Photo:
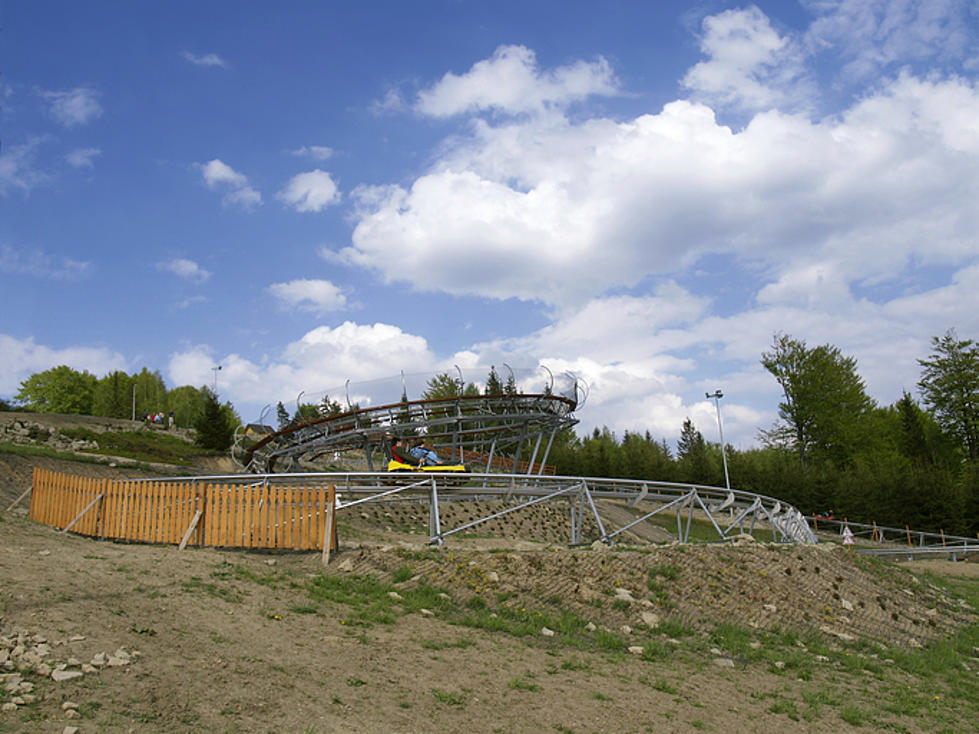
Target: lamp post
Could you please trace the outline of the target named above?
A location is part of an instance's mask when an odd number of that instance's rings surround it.
[[[705,394],[708,399],[714,398],[717,415],[717,419],[720,437],[722,456],[725,478],[726,488],[730,490],[730,484],[728,472],[728,468],[726,458],[726,450],[725,446],[719,401],[723,396],[722,390],[718,389],[713,393],[707,393]]]
[[[217,398],[217,392],[216,388],[217,380],[217,372],[221,370],[223,366],[219,365],[211,368],[214,374],[213,379],[213,392]]]

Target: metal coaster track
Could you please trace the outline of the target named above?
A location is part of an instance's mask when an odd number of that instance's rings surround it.
[[[337,511],[339,516],[357,505],[403,500],[427,503],[429,507],[429,543],[442,545],[446,538],[501,516],[544,502],[565,501],[569,510],[569,544],[598,542],[612,545],[634,526],[663,513],[675,517],[677,540],[689,542],[693,519],[707,521],[716,533],[716,541],[727,542],[764,528],[780,543],[817,543],[817,538],[802,515],[794,508],[776,499],[752,493],[710,486],[607,478],[485,473],[475,474],[429,473],[395,474],[384,472],[342,472],[338,473],[271,473],[249,477],[250,484],[257,488],[276,485],[335,486],[339,497]],[[510,505],[502,511],[490,512],[459,527],[444,528],[441,521],[440,505],[459,500],[501,500]],[[634,520],[615,529],[606,527],[595,503],[601,500],[625,500],[634,514]],[[243,478],[240,474],[179,479],[210,484],[240,484]],[[583,535],[585,516],[593,518],[598,529],[596,538]],[[165,479],[149,479],[144,481],[169,481]]]

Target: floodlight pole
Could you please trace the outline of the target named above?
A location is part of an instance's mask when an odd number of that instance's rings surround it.
[[[723,396],[722,390],[718,389],[713,393],[706,393],[706,397],[709,399],[713,398],[715,402],[722,454],[722,458],[725,477],[726,488],[730,490],[730,485],[726,455],[726,450],[725,446],[719,401]]]
[[[223,366],[219,365],[211,368],[214,374],[213,379],[213,391],[216,398],[217,394],[216,386],[217,382],[217,372],[221,370]]]

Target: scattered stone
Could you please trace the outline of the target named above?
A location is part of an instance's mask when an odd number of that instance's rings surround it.
[[[644,652],[644,646],[628,646],[628,653],[641,656]]]
[[[64,712],[70,709],[77,709],[79,708],[78,704],[72,701],[66,701],[62,703],[61,708]]]
[[[276,559],[268,559],[264,562],[269,566],[275,566],[277,563]]]
[[[632,627],[628,625],[622,625],[620,628],[621,632],[626,635],[631,635],[633,631]]]
[[[403,598],[398,592],[394,591],[389,591],[388,594],[389,598],[399,601],[404,599]]]
[[[70,637],[69,636],[68,642],[73,642],[84,641],[86,638],[86,636],[77,634]]]
[[[749,645],[750,648],[755,650],[759,649],[763,646],[760,642],[756,641],[752,641]]]
[[[499,583],[500,578],[497,572],[493,571],[489,571],[486,575],[487,580],[492,583]]]
[[[59,670],[55,669],[51,674],[51,678],[57,682],[62,682],[82,677],[83,673],[79,671]]]
[[[593,632],[597,630],[597,626],[592,622],[590,622],[586,625],[585,629],[590,632]]]
[[[786,663],[782,661],[776,661],[774,664],[775,667],[780,670],[785,669],[786,665]]]
[[[62,731],[62,734],[78,734],[80,728],[76,726],[65,726]]]
[[[348,573],[353,571],[353,567],[352,563],[350,559],[345,559],[337,565],[337,570]]]
[[[660,620],[659,616],[651,612],[643,611],[640,615],[642,623],[651,628],[656,628],[660,625]]]
[[[107,655],[103,652],[99,652],[91,659],[91,664],[96,667],[101,667],[105,665],[107,661]]]
[[[434,612],[428,609],[424,608],[423,608],[419,610],[421,615],[426,616],[434,616]]]
[[[852,603],[845,599],[841,599],[841,605],[844,610],[849,611],[853,611],[854,607]]]
[[[42,550],[38,552],[38,555],[45,556],[47,556],[51,554],[51,550]]]
[[[81,666],[82,673],[88,674],[97,673],[99,670],[92,665],[84,662]]]
[[[764,604],[763,607],[765,610],[773,613],[777,612],[777,606],[773,604]]]
[[[541,630],[541,634],[544,636],[549,637],[553,637],[555,636],[555,632],[547,627],[543,627]]]
[[[712,661],[715,666],[721,667],[725,667],[734,668],[734,661],[729,658],[716,658]]]
[[[70,709],[65,712],[65,717],[69,719],[73,719],[81,717],[80,713],[74,709]]]
[[[11,712],[16,711],[18,707],[16,703],[10,702],[4,702],[0,707],[0,711],[7,712]]]
[[[73,657],[69,657],[67,661],[68,666],[78,667],[82,664],[81,661]]]

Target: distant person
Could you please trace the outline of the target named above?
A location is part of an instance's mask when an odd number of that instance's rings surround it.
[[[171,410],[168,415],[168,428],[173,429],[175,425],[175,413]]]

